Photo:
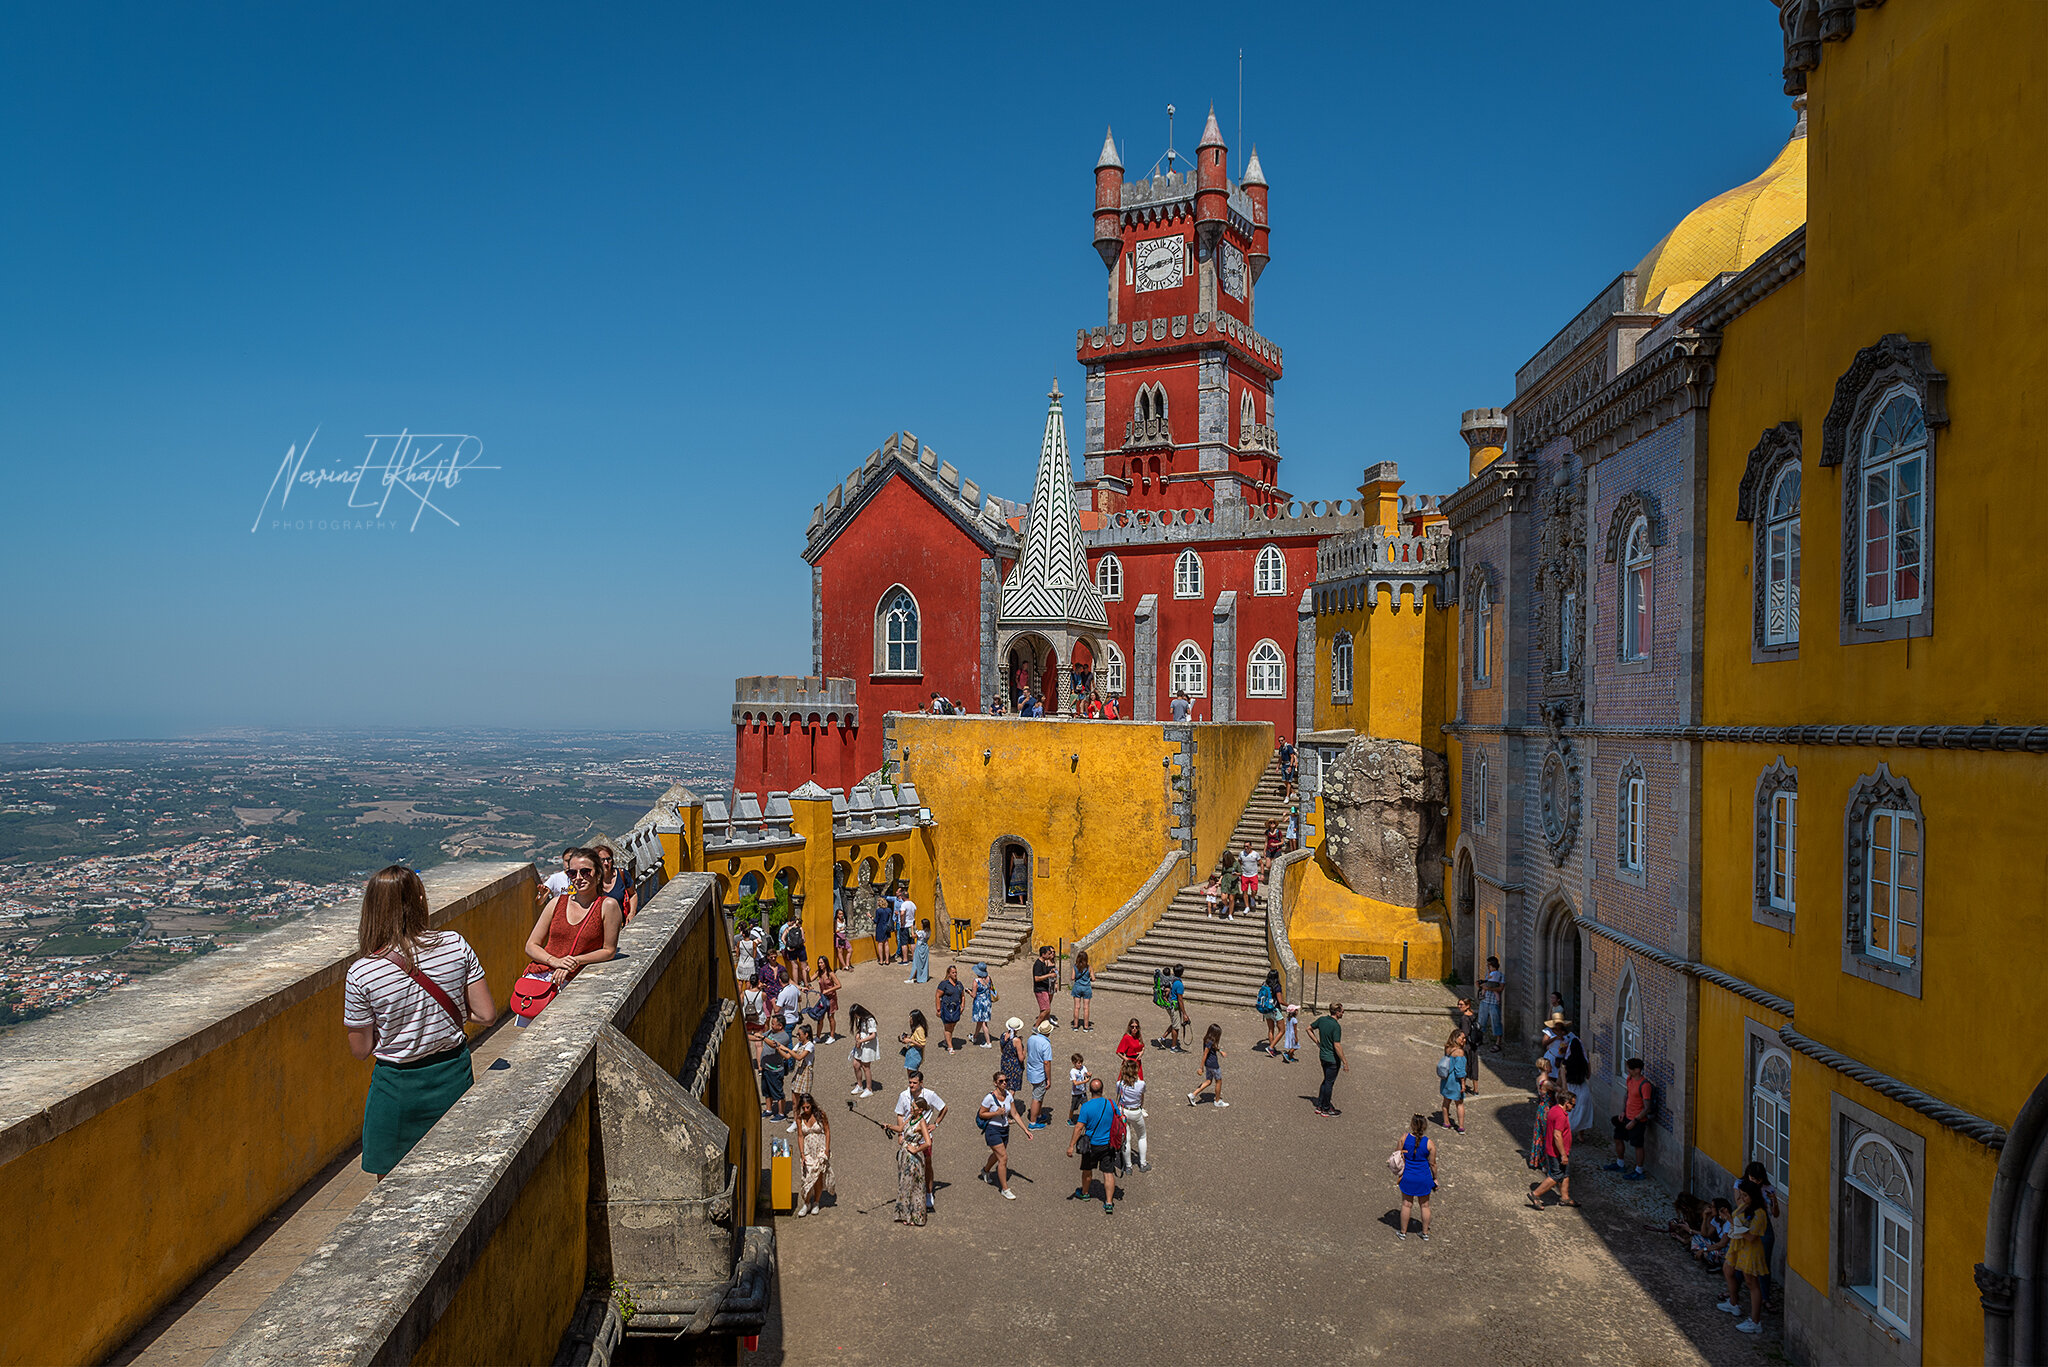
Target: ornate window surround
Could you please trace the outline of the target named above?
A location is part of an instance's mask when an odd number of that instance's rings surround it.
[[[1562,867],[1576,842],[1581,817],[1582,785],[1574,752],[1568,742],[1559,741],[1552,746],[1540,767],[1538,792],[1541,821],[1554,862]]]
[[[1849,369],[1839,378],[1823,426],[1821,465],[1839,467],[1842,506],[1840,642],[1844,645],[1931,635],[1933,624],[1934,567],[1937,515],[1937,430],[1947,428],[1946,376],[1931,365],[1931,344],[1913,341],[1904,334],[1888,334],[1858,352]],[[1901,386],[1916,396],[1927,431],[1924,461],[1920,608],[1915,614],[1874,622],[1862,622],[1859,610],[1862,533],[1862,475],[1871,424],[1889,396]]]
[[[1497,577],[1491,565],[1483,562],[1472,567],[1470,589],[1472,606],[1471,669],[1473,683],[1477,687],[1491,687],[1493,666],[1498,652],[1492,649],[1492,629],[1498,614]]]
[[[1620,496],[1610,516],[1605,558],[1610,565],[1621,561],[1616,580],[1616,626],[1615,657],[1617,673],[1646,673],[1651,667],[1652,648],[1649,639],[1638,642],[1640,654],[1629,655],[1629,566],[1624,560],[1631,533],[1639,521],[1646,525],[1646,548],[1651,554],[1648,612],[1651,632],[1655,631],[1656,613],[1654,598],[1657,577],[1654,566],[1654,551],[1666,543],[1666,527],[1659,500],[1648,491],[1634,490]]]
[[[1787,465],[1800,465],[1802,457],[1802,432],[1799,422],[1787,420],[1766,431],[1751,452],[1737,492],[1737,520],[1752,523],[1754,539],[1752,570],[1753,620],[1752,663],[1798,658],[1798,624],[1795,618],[1793,640],[1776,644],[1766,642],[1769,504],[1779,476]]]
[[[1639,760],[1632,755],[1621,764],[1616,783],[1616,837],[1615,866],[1617,875],[1621,880],[1646,887],[1648,802],[1645,771]]]
[[[1485,830],[1488,825],[1488,809],[1490,805],[1490,764],[1487,755],[1480,753],[1476,759],[1472,809],[1472,823],[1476,829]]]
[[[1844,936],[1841,968],[1848,974],[1919,999],[1926,942],[1929,834],[1920,799],[1906,779],[1896,777],[1882,761],[1874,773],[1862,776],[1852,790],[1844,814]],[[1875,958],[1866,951],[1867,900],[1869,893],[1870,817],[1882,809],[1909,813],[1917,823],[1920,849],[1920,935],[1914,959],[1910,967]]]
[[[1745,1017],[1744,1028],[1746,1051],[1745,1084],[1748,1090],[1745,1113],[1744,1161],[1763,1161],[1781,1195],[1789,1191],[1791,1180],[1789,1161],[1784,1159],[1783,1146],[1788,1139],[1794,1070],[1791,1056],[1772,1028]],[[1780,1113],[1771,1118],[1774,1145],[1769,1158],[1758,1153],[1760,1108],[1769,1103]],[[1773,1060],[1783,1062],[1784,1090],[1778,1092],[1766,1078]]]
[[[1625,1080],[1627,1076],[1627,1060],[1633,1057],[1642,1057],[1642,1002],[1640,981],[1632,965],[1625,968],[1616,999],[1614,1043],[1612,1063],[1614,1077]]]
[[[1753,920],[1789,933],[1795,929],[1796,905],[1796,881],[1794,887],[1794,901],[1792,910],[1774,906],[1771,895],[1772,875],[1774,871],[1774,810],[1776,796],[1788,792],[1796,796],[1798,789],[1797,771],[1780,755],[1759,775],[1754,796],[1754,894],[1752,912]],[[1794,819],[1793,856],[1797,859],[1796,806]]]
[[[1332,638],[1331,653],[1331,704],[1349,704],[1353,699],[1355,660],[1355,645],[1352,632],[1340,631]]]
[[[1924,1284],[1925,1201],[1927,1181],[1925,1140],[1919,1135],[1855,1103],[1839,1092],[1830,1091],[1830,1148],[1829,1293],[1839,1290],[1849,1294],[1827,1297],[1837,1305],[1868,1321],[1873,1332],[1869,1337],[1854,1340],[1855,1355],[1870,1361],[1920,1362]],[[1849,1240],[1860,1232],[1850,1228],[1850,1176],[1857,1151],[1872,1139],[1882,1140],[1903,1167],[1915,1245],[1910,1254],[1912,1278],[1909,1312],[1904,1325],[1887,1321],[1861,1291],[1848,1285]]]
[[[922,678],[921,622],[923,613],[916,597],[904,584],[896,583],[885,590],[880,597],[875,612],[874,641],[874,675],[897,678]],[[895,644],[908,647],[908,668],[889,668],[890,630],[891,619],[896,615],[898,595],[908,602],[907,632]]]

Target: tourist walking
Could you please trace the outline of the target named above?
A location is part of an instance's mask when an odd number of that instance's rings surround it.
[[[1133,1017],[1128,1021],[1126,1031],[1116,1047],[1116,1051],[1120,1058],[1138,1070],[1139,1077],[1143,1078],[1142,1056],[1145,1046],[1140,1019]]]
[[[1056,984],[1057,968],[1053,946],[1041,945],[1032,966],[1032,983],[1039,1019],[1044,1019],[1051,1011],[1052,995]]]
[[[1267,1038],[1264,1047],[1269,1056],[1277,1056],[1279,1052],[1282,1027],[1285,1019],[1284,987],[1278,969],[1270,969],[1257,994],[1256,1009],[1266,1022]]]
[[[1339,1116],[1342,1112],[1333,1104],[1332,1093],[1339,1071],[1349,1071],[1341,1043],[1344,1008],[1341,1002],[1331,1004],[1327,1015],[1317,1018],[1309,1029],[1316,1040],[1323,1077],[1314,1109],[1317,1115],[1327,1118]]]
[[[800,985],[807,980],[807,950],[800,916],[792,912],[781,928],[779,941],[784,961],[788,967],[791,982]]]
[[[1024,1076],[1030,1097],[1027,1112],[1029,1127],[1034,1130],[1046,1128],[1049,1123],[1049,1109],[1045,1103],[1049,1085],[1052,1050],[1050,1039],[1052,1028],[1051,1020],[1041,1020],[1025,1044]]]
[[[884,895],[878,902],[873,912],[873,935],[877,965],[888,965],[892,958],[894,920],[893,919],[894,897],[892,892]]]
[[[764,1039],[759,1068],[759,1087],[763,1100],[763,1118],[777,1122],[787,1120],[785,1080],[792,1060],[789,1034],[777,1018]]]
[[[1427,1135],[1427,1119],[1418,1113],[1412,1117],[1408,1134],[1403,1137],[1400,1148],[1399,1183],[1401,1202],[1397,1239],[1405,1240],[1409,1226],[1411,1207],[1419,1205],[1422,1241],[1428,1242],[1431,1217],[1430,1197],[1438,1183],[1435,1167],[1436,1153],[1433,1142]]]
[[[1145,1098],[1146,1084],[1135,1059],[1126,1059],[1121,1063],[1116,1088],[1116,1098],[1125,1122],[1124,1165],[1127,1170],[1133,1166],[1141,1172],[1151,1172],[1148,1156]]]
[[[1000,1046],[999,1066],[1012,1092],[1022,1094],[1025,1073],[1024,1047],[1022,1039],[1023,1023],[1020,1018],[1012,1017],[1005,1022],[1005,1032],[1001,1039]]]
[[[1288,1004],[1285,1008],[1285,1018],[1281,1049],[1283,1061],[1290,1064],[1297,1062],[1298,1044],[1297,1028],[1299,1008],[1298,1004]]]
[[[824,1195],[836,1193],[830,1162],[831,1136],[829,1119],[810,1093],[798,1098],[796,1114],[796,1131],[799,1136],[801,1175],[796,1215],[800,1217],[816,1212]]]
[[[1570,1021],[1560,1021],[1565,1037],[1563,1059],[1564,1080],[1570,1096],[1570,1124],[1575,1135],[1587,1132],[1592,1124],[1591,1091],[1590,1087],[1591,1063],[1582,1041],[1572,1029]]]
[[[1249,911],[1254,909],[1259,886],[1261,858],[1258,848],[1251,842],[1247,840],[1240,859],[1241,885],[1245,908]]]
[[[1559,1193],[1559,1206],[1576,1207],[1580,1204],[1571,1198],[1569,1189],[1573,1132],[1569,1122],[1569,1113],[1559,1088],[1553,1084],[1543,1116],[1542,1179],[1531,1188],[1527,1201],[1532,1208],[1542,1210],[1541,1196],[1554,1189]]]
[[[741,1014],[754,1064],[757,1069],[761,1066],[762,1051],[768,1023],[769,1000],[757,976],[750,976],[744,980],[747,985],[741,992]]]
[[[1286,847],[1286,836],[1278,818],[1270,818],[1265,822],[1264,839],[1264,866],[1269,872],[1273,863],[1282,855]]]
[[[921,1010],[913,1010],[910,1014],[908,1030],[898,1036],[905,1067],[910,1074],[917,1074],[921,1068],[928,1035],[928,1023]]]
[[[1091,1194],[1089,1176],[1091,1170],[1099,1172],[1104,1186],[1103,1208],[1106,1215],[1113,1213],[1115,1197],[1115,1169],[1120,1153],[1113,1140],[1118,1110],[1105,1096],[1102,1079],[1091,1081],[1089,1099],[1082,1105],[1072,1128],[1067,1154],[1072,1158],[1080,1148],[1080,1183],[1071,1199],[1089,1199]]]
[[[1462,1135],[1464,1131],[1464,1088],[1467,1064],[1464,1047],[1463,1031],[1453,1030],[1445,1042],[1443,1054],[1436,1067],[1442,1104],[1442,1118],[1444,1127],[1454,1129]],[[1453,1122],[1454,1107],[1456,1118]]]
[[[1733,1222],[1729,1230],[1728,1246],[1722,1268],[1727,1292],[1715,1308],[1727,1313],[1740,1315],[1742,1311],[1738,1298],[1742,1285],[1747,1284],[1749,1314],[1736,1325],[1739,1332],[1754,1334],[1762,1329],[1763,1303],[1763,1278],[1769,1271],[1765,1260],[1764,1237],[1770,1223],[1761,1189],[1752,1181],[1745,1179],[1737,1187]]]
[[[786,1050],[788,1063],[785,1084],[788,1096],[797,1110],[812,1093],[813,1066],[815,1058],[815,1046],[812,1027],[806,1023],[798,1026]],[[793,1119],[787,1132],[796,1133],[796,1125]]]
[[[465,1021],[490,1024],[498,1012],[478,955],[457,931],[431,931],[426,892],[417,872],[396,864],[372,876],[365,885],[359,916],[358,944],[361,957],[349,966],[344,983],[343,1023],[351,1053],[359,1060],[375,1058],[362,1124],[362,1169],[382,1179],[473,1083]]]
[[[1013,1120],[1021,1124],[1023,1118],[1016,1111],[1015,1096],[1003,1074],[999,1071],[992,1075],[991,1090],[982,1098],[976,1118],[990,1153],[979,1176],[982,1181],[989,1181],[992,1174],[1004,1198],[1015,1200],[1015,1195],[1009,1185],[1007,1150]],[[1028,1127],[1024,1132],[1027,1139],[1032,1137]]]
[[[1502,1006],[1505,982],[1497,956],[1487,957],[1487,972],[1480,985],[1479,1006],[1479,1025],[1483,1034],[1493,1042],[1493,1052],[1500,1053],[1503,1047],[1503,1027]]]
[[[734,946],[735,976],[738,981],[744,983],[757,976],[757,927],[743,927],[735,939]]]
[[[837,1012],[839,984],[837,974],[826,957],[821,955],[817,961],[813,987],[818,996],[817,1006],[812,1009],[813,1014],[824,1021],[826,1032],[820,1043],[833,1043],[839,1038],[837,1027]]]
[[[1089,956],[1087,950],[1077,950],[1074,959],[1073,976],[1070,988],[1072,1010],[1071,1025],[1078,1031],[1093,1033],[1091,1019],[1093,979]]]
[[[920,920],[914,932],[914,949],[912,955],[913,976],[909,981],[916,984],[929,982],[930,936],[930,922],[927,918]]]
[[[908,1114],[894,1129],[898,1135],[897,1156],[897,1197],[895,1205],[895,1222],[922,1227],[927,1221],[927,1194],[924,1188],[924,1174],[931,1147],[931,1110],[922,1097],[911,1100]]]
[[[993,1007],[998,998],[986,963],[977,963],[974,968],[974,980],[971,993],[970,1012],[974,1027],[973,1042],[983,1048],[991,1047],[989,1026]]]
[[[1211,1092],[1214,1108],[1226,1108],[1231,1104],[1222,1098],[1222,1059],[1228,1055],[1220,1046],[1221,1025],[1213,1022],[1206,1030],[1202,1043],[1203,1060],[1200,1085],[1188,1095],[1190,1105],[1194,1107],[1203,1091]]]
[[[872,1095],[875,1090],[872,1067],[879,1060],[878,1023],[874,1015],[856,1003],[849,1012],[849,1027],[854,1036],[854,1044],[850,1054],[855,1078],[854,1096],[861,1097]]]
[[[1070,1108],[1068,1124],[1072,1124],[1085,1097],[1087,1084],[1091,1077],[1083,1055],[1077,1052],[1070,1056]]]
[[[946,1114],[946,1103],[936,1092],[925,1087],[922,1072],[911,1072],[905,1090],[900,1094],[894,1110],[900,1125],[907,1125],[921,1105],[926,1116],[922,1149],[922,1175],[925,1210],[935,1210],[933,1153],[937,1131]]]
[[[966,987],[959,979],[957,965],[948,964],[945,976],[936,986],[934,999],[936,1012],[942,1025],[944,1038],[941,1047],[950,1054],[966,1046],[955,1044],[954,1035],[963,1011]]]
[[[851,970],[852,962],[847,918],[844,908],[835,910],[834,931],[834,947],[837,966]]]

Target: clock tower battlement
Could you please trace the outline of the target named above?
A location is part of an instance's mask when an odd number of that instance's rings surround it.
[[[1128,507],[1180,509],[1247,503],[1268,506],[1288,499],[1278,487],[1272,392],[1281,374],[1281,351],[1254,328],[1255,288],[1269,259],[1268,186],[1255,148],[1236,182],[1229,177],[1228,151],[1211,108],[1191,169],[1176,167],[1179,154],[1170,148],[1148,175],[1129,180],[1112,133],[1106,136],[1095,168],[1094,243],[1108,274],[1106,324],[1077,333],[1077,356],[1087,369],[1085,487],[1097,512],[1113,512]]]

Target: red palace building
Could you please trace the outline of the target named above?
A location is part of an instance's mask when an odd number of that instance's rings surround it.
[[[1095,168],[1094,242],[1107,274],[1107,322],[1077,332],[1077,356],[1086,371],[1084,473],[1074,480],[1056,385],[1029,506],[992,495],[907,432],[892,436],[813,509],[804,556],[812,568],[812,676],[742,678],[736,685],[737,791],[791,790],[807,780],[846,788],[881,767],[883,714],[925,708],[935,692],[972,711],[1013,710],[1022,686],[1062,712],[1075,710],[1078,688],[1115,700],[1124,719],[1162,719],[1176,691],[1189,697],[1196,720],[1269,720],[1283,739],[1311,728],[1315,630],[1309,596],[1321,540],[1383,519],[1380,509],[1395,505],[1414,531],[1441,518],[1432,501],[1400,499],[1398,471],[1390,462],[1370,468],[1356,500],[1301,504],[1280,487],[1274,396],[1283,353],[1254,328],[1257,289],[1269,259],[1268,187],[1255,149],[1237,182],[1212,110],[1188,171],[1170,149],[1151,176],[1127,181],[1113,138],[1106,138]]]

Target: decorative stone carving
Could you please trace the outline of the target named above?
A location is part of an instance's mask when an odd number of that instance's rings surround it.
[[[1788,767],[1781,755],[1760,775],[1756,788],[1754,804],[1754,911],[1759,917],[1790,931],[1792,927],[1792,916],[1771,904],[1773,798],[1780,792],[1798,793],[1797,770]]]
[[[1583,674],[1582,651],[1570,649],[1568,643],[1578,640],[1585,606],[1584,481],[1572,460],[1544,487],[1540,497],[1535,585],[1537,639],[1542,642],[1546,657],[1545,694],[1576,694],[1580,690]]]
[[[1605,361],[1596,357],[1534,400],[1525,408],[1518,405],[1514,408],[1513,428],[1516,460],[1532,457],[1551,440],[1565,432],[1565,416],[1596,394],[1605,380]]]
[[[1823,423],[1823,444],[1820,465],[1839,466],[1850,456],[1851,434],[1862,430],[1878,400],[1897,382],[1904,382],[1917,392],[1928,429],[1947,427],[1946,375],[1932,366],[1930,344],[1911,340],[1903,334],[1887,334],[1876,343],[1859,351],[1848,370],[1838,380],[1830,408]]]
[[[1738,488],[1737,521],[1749,522],[1756,518],[1778,468],[1788,459],[1797,460],[1801,453],[1801,427],[1797,421],[1787,421],[1767,430],[1750,453],[1745,471]]]
[[[1607,563],[1617,563],[1629,529],[1639,517],[1648,521],[1650,546],[1655,547],[1665,544],[1666,532],[1660,504],[1653,494],[1639,490],[1626,493],[1618,500],[1611,516],[1606,545],[1605,559]]]
[[[1570,744],[1557,741],[1550,750],[1541,768],[1539,782],[1539,799],[1542,824],[1554,861],[1561,867],[1575,844],[1581,817],[1581,783]]]
[[[1392,905],[1415,909],[1441,897],[1444,844],[1444,807],[1449,789],[1444,757],[1411,743],[1368,736],[1356,738],[1322,772],[1326,836],[1319,856],[1353,892]]]
[[[1642,871],[1631,866],[1629,859],[1629,788],[1631,781],[1645,778],[1645,772],[1640,762],[1632,756],[1624,762],[1617,779],[1615,817],[1616,865],[1626,875],[1639,875]],[[1642,816],[1647,819],[1647,810]]]
[[[1925,868],[1927,841],[1920,800],[1907,781],[1893,775],[1886,764],[1880,762],[1875,773],[1863,777],[1852,792],[1845,814],[1845,948],[1850,955],[1863,955],[1866,950],[1866,939],[1870,825],[1871,814],[1883,808],[1910,812],[1920,827],[1921,868]]]
[[[1806,74],[1818,68],[1823,43],[1844,41],[1854,32],[1855,10],[1879,7],[1885,0],[1780,0],[1780,16],[1784,42],[1784,90],[1787,95],[1799,95],[1807,90]]]
[[[1980,1303],[1986,1313],[2009,1318],[2020,1280],[2013,1273],[1993,1270],[1980,1262],[1975,1265],[1973,1272],[1975,1283],[1980,1293]]]

